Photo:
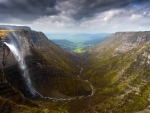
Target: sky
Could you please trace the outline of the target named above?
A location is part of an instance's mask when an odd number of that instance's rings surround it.
[[[28,26],[35,30],[40,31],[47,33],[102,33],[104,32],[109,33],[121,31],[149,31],[150,29],[150,0],[0,0],[0,24],[3,25],[19,25]]]

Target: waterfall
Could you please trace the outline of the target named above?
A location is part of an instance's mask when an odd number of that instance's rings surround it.
[[[77,98],[81,98],[85,96],[68,97],[64,98],[58,98],[46,97],[41,94],[37,90],[33,88],[32,83],[30,79],[30,78],[27,67],[25,62],[24,55],[23,46],[20,44],[22,44],[19,39],[15,34],[16,33],[13,33],[13,37],[10,38],[10,42],[9,43],[5,42],[4,43],[5,45],[9,47],[9,48],[13,54],[15,58],[18,63],[21,70],[23,72],[22,75],[25,78],[26,84],[30,92],[33,96],[38,95],[42,98],[45,99],[49,99],[55,101],[68,101],[73,100]],[[87,82],[89,83],[92,90],[92,94],[88,96],[92,96],[94,94],[94,90],[92,85],[88,80]],[[83,70],[83,68],[81,68],[80,73],[81,74]],[[79,79],[81,79],[80,76]]]
[[[13,54],[18,63],[21,70],[22,70],[23,74],[22,74],[26,81],[27,81],[27,85],[31,94],[34,95],[35,95],[35,92],[32,86],[28,71],[27,67],[25,63],[24,56],[22,51],[19,51],[19,50],[15,45],[6,43],[7,42],[4,42],[9,48]]]

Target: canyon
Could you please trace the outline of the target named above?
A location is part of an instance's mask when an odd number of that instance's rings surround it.
[[[20,113],[18,112],[27,113],[73,113],[141,113],[150,112],[150,62],[150,48],[149,44],[150,40],[150,31],[136,32],[118,32],[113,34],[106,40],[99,44],[86,49],[83,53],[78,56],[75,56],[61,48],[50,40],[41,32],[34,31],[27,27],[22,27],[15,29],[6,29],[0,30],[1,39],[0,44],[0,83],[0,112],[5,113]],[[10,45],[16,48],[23,59],[19,60],[19,57],[14,55]],[[20,63],[24,64],[25,68],[21,68]],[[24,71],[26,71],[25,76],[24,75]]]

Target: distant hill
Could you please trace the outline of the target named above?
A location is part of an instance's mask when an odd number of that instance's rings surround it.
[[[76,44],[72,42],[65,39],[53,39],[52,42],[56,43],[54,44],[63,45],[72,45]]]
[[[68,51],[72,51],[76,48],[76,44],[72,42],[65,39],[54,39],[51,41],[58,45],[62,48]]]
[[[88,48],[92,46],[94,46],[102,42],[106,39],[107,39],[110,34],[111,33],[102,33],[94,34],[86,33],[82,33],[80,34],[47,34],[47,35],[49,38],[51,40],[58,45],[64,49],[69,51],[77,53],[81,53],[82,51],[83,50]]]
[[[84,43],[91,40],[91,39],[102,38],[107,36],[111,34],[109,33],[100,33],[94,34],[90,33],[92,34],[88,33],[74,34],[61,34],[57,33],[59,34],[55,33],[57,34],[46,34],[48,38],[52,40],[55,39],[65,39],[74,43],[78,43],[76,44],[81,43],[79,44]]]
[[[106,36],[102,37],[96,38],[98,37],[94,38],[92,38],[92,39],[83,43],[85,45],[95,45],[99,44],[104,41],[108,39],[109,37],[110,36]]]

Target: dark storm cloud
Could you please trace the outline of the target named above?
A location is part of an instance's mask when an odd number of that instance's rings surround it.
[[[57,1],[58,0],[0,0],[0,20],[3,21],[11,19],[10,17],[15,18],[21,19],[22,20],[31,21],[41,16],[48,15],[56,15],[60,12],[59,11],[55,9],[55,8]]]
[[[78,0],[81,2],[76,2],[76,5],[80,7],[78,8],[77,12],[73,15],[74,18],[78,20],[79,19],[80,19],[93,16],[94,15],[97,13],[98,13],[106,11],[113,9],[123,8],[129,5],[133,5],[135,3],[141,4],[146,2],[150,2],[147,0]]]
[[[75,19],[78,20],[83,18],[90,17],[96,14],[97,13],[105,11],[112,9],[121,8],[125,7],[131,4],[138,3],[146,2],[149,0],[0,0],[0,18],[1,22],[4,22],[10,20],[13,18],[19,19],[25,21],[32,21],[38,18],[43,16],[56,15],[63,11],[70,10],[70,9],[74,11],[74,13],[70,13],[70,16]],[[65,7],[58,8],[65,2],[69,2],[68,3]],[[66,6],[68,5],[75,6],[73,7]]]

